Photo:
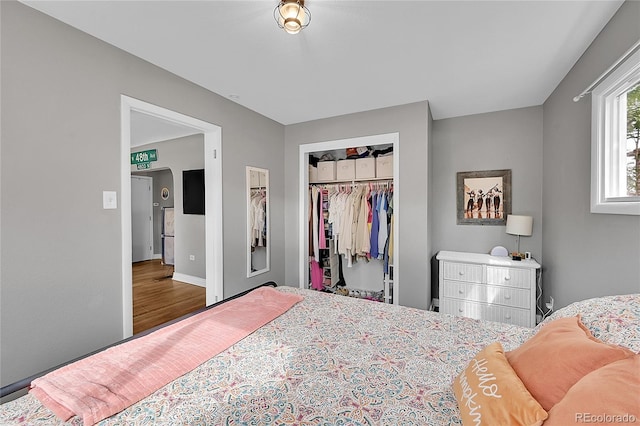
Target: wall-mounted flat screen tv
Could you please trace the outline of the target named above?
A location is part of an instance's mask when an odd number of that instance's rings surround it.
[[[186,214],[205,215],[205,182],[204,169],[199,169],[195,170],[183,170],[183,213]]]

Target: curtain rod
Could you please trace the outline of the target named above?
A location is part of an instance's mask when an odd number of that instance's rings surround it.
[[[631,56],[640,46],[640,38],[635,44],[612,65],[590,85],[578,95],[573,98],[573,102],[577,102],[583,97],[587,94],[591,93],[594,87],[596,86],[617,68],[620,64]]]

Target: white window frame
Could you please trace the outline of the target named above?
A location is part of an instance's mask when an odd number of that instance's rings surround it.
[[[592,144],[591,167],[591,213],[640,215],[640,196],[612,196],[612,194],[619,194],[621,186],[626,191],[626,164],[620,150],[626,147],[620,143],[620,136],[626,134],[626,124],[622,124],[619,115],[620,96],[623,95],[640,81],[640,51],[638,51],[623,62],[605,79],[592,90]]]

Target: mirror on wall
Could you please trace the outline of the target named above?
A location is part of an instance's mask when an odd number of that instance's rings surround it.
[[[246,170],[247,204],[247,277],[251,277],[257,275],[267,272],[270,268],[270,257],[269,218],[269,170],[255,167],[247,166]]]

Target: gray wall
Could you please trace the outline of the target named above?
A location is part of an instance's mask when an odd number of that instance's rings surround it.
[[[426,308],[430,300],[429,273],[429,241],[427,233],[428,137],[428,128],[430,121],[428,102],[415,103],[287,126],[285,130],[285,177],[284,190],[287,195],[285,206],[285,223],[298,224],[299,145],[304,144],[388,133],[399,132],[400,190],[399,236],[400,251],[398,268],[400,276],[400,304],[413,307]],[[286,230],[286,284],[298,287],[298,237],[298,226],[288,226]]]
[[[185,170],[204,169],[204,138],[202,134],[190,136],[132,148],[132,153],[141,150],[157,149],[158,161],[150,163],[153,168],[169,168],[173,174],[174,188],[173,194],[175,221],[175,262],[174,273],[205,279],[206,277],[205,223],[205,215],[183,214],[183,185],[182,172]],[[195,260],[191,261],[188,256],[195,255]],[[136,166],[131,166],[133,172]]]
[[[217,125],[222,126],[224,243],[224,295],[228,297],[264,280],[284,281],[284,220],[284,215],[283,126],[19,3],[11,1],[1,1],[1,133],[2,145],[0,202],[2,206],[0,276],[1,385],[6,384],[118,340],[122,337],[122,275],[120,229],[121,210],[102,210],[102,191],[120,187],[120,143],[120,95],[125,94]],[[272,271],[246,280],[246,214],[244,185],[246,164],[270,169],[272,204]]]
[[[433,229],[431,233],[433,254],[441,250],[466,251],[484,253],[489,253],[494,246],[501,245],[512,251],[516,251],[516,237],[505,233],[505,226],[456,225],[456,172],[508,169],[512,170],[512,213],[532,216],[534,220],[532,237],[521,237],[521,251],[530,251],[539,262],[542,258],[542,107],[533,107],[433,121],[432,153],[434,162],[431,193]]]
[[[544,287],[547,295],[553,295],[557,308],[577,300],[609,294],[621,294],[640,291],[640,216],[590,214],[590,190],[591,98],[587,96],[575,104],[572,99],[595,80],[640,38],[640,1],[627,1],[621,7],[564,79],[544,103],[543,190],[544,197],[543,210],[544,221],[542,249],[544,253]]]

